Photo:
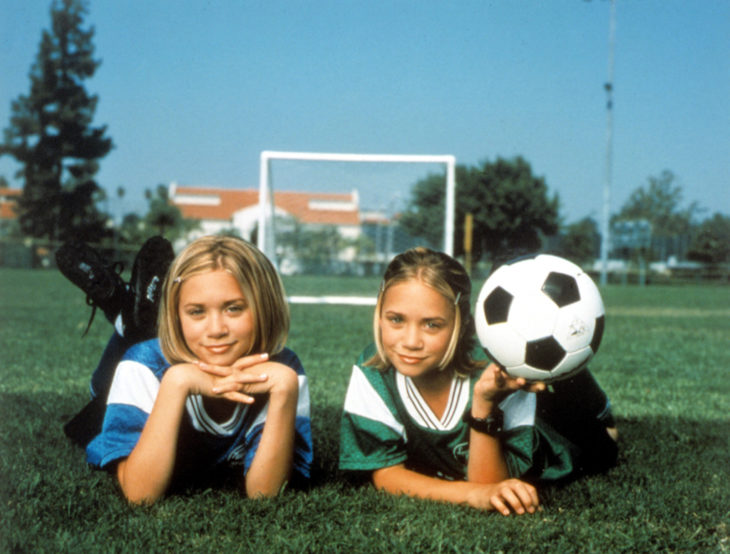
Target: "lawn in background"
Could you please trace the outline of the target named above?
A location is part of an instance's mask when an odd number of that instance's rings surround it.
[[[150,508],[128,507],[108,475],[85,467],[83,452],[67,442],[61,425],[86,402],[89,376],[112,329],[100,311],[86,338],[81,338],[90,312],[81,292],[54,271],[0,270],[0,376],[0,551],[88,551],[423,552],[536,551],[563,552],[730,551],[730,386],[728,379],[730,323],[730,288],[703,286],[659,287],[609,287],[602,290],[607,308],[607,326],[603,344],[591,367],[611,397],[621,433],[620,465],[605,475],[583,479],[567,486],[542,488],[543,510],[537,515],[507,518],[462,507],[391,497],[344,479],[336,470],[340,410],[353,360],[370,337],[372,307],[294,305],[290,346],[299,354],[309,375],[315,443],[314,479],[309,491],[289,491],[274,500],[249,501],[231,489],[196,489],[169,496]],[[346,280],[306,282],[306,294],[346,294]],[[296,279],[287,279],[288,290],[297,287]]]

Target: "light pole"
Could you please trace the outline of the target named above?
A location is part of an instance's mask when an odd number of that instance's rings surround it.
[[[612,145],[613,123],[613,84],[614,62],[615,30],[615,0],[610,0],[609,43],[608,78],[604,86],[607,96],[606,162],[603,192],[603,204],[601,254],[601,264],[600,285],[607,285],[608,256],[610,245],[610,202],[612,178]]]

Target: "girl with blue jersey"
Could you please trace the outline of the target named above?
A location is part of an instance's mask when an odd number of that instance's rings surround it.
[[[158,337],[138,343],[128,349],[117,366],[107,393],[102,429],[87,445],[87,461],[94,466],[113,471],[126,498],[133,503],[154,503],[172,486],[207,478],[216,478],[230,468],[241,478],[241,486],[247,497],[274,496],[291,480],[308,479],[312,456],[307,379],[295,353],[284,347],[290,320],[283,285],[271,262],[251,244],[234,237],[208,236],[193,241],[173,260],[163,284],[160,301]]]
[[[615,460],[617,447],[605,429],[612,426],[609,401],[586,370],[571,383],[550,386],[513,378],[475,349],[474,326],[470,310],[471,280],[461,264],[447,255],[418,247],[396,256],[387,268],[377,300],[373,322],[375,344],[365,349],[353,368],[341,422],[340,469],[369,473],[376,488],[386,492],[473,506],[480,509],[500,511],[503,515],[533,513],[540,505],[535,483],[562,479],[610,466]],[[579,429],[570,423],[580,421]]]

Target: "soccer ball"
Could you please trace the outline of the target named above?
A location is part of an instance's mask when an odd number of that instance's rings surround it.
[[[476,329],[481,344],[488,354],[512,376],[548,382],[569,377],[582,369],[598,349],[605,326],[605,311],[598,288],[587,274],[577,265],[558,256],[540,254],[516,259],[499,267],[483,284],[475,308]]]

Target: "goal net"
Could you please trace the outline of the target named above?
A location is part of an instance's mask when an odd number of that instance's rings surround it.
[[[363,280],[380,276],[394,254],[421,244],[453,255],[455,179],[455,157],[450,155],[357,154],[263,151],[260,156],[259,215],[256,242],[286,279],[291,302],[369,304],[375,300],[371,290],[357,290]],[[442,193],[428,209],[435,221],[432,226],[443,228],[441,236],[434,237],[430,229],[419,230],[401,225],[401,215],[413,199],[413,185],[425,179],[436,179],[443,182]],[[337,290],[337,295],[308,290],[308,295],[289,290],[291,283],[297,283],[296,276],[309,277],[339,275],[336,286],[326,279],[318,279],[322,286]]]

